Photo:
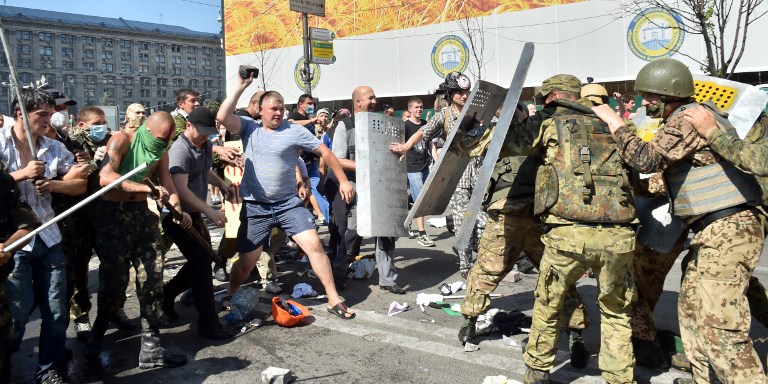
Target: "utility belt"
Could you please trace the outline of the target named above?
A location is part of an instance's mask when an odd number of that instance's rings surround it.
[[[133,202],[116,202],[112,201],[102,200],[101,205],[102,208],[110,209],[131,210],[148,210],[147,201]]]
[[[624,223],[566,223],[561,224],[542,224],[543,229],[544,233],[548,233],[551,229],[555,228],[566,227],[575,227],[598,228],[607,228],[611,229],[630,228],[636,231],[638,227],[638,224]]]
[[[689,227],[694,233],[697,233],[704,229],[711,224],[718,220],[735,214],[747,210],[752,210],[755,208],[744,204],[724,209],[706,214],[701,217],[690,224]]]

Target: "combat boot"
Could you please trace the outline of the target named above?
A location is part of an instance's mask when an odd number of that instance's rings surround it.
[[[86,360],[92,361],[98,359],[101,351],[101,343],[109,325],[109,321],[106,321],[103,316],[97,316],[91,330],[89,339],[86,342],[83,348],[83,355]]]
[[[469,316],[464,316],[464,320],[458,334],[458,338],[463,345],[467,343],[475,344],[476,329],[476,325],[477,317],[475,316],[467,317]]]
[[[585,347],[581,334],[581,330],[570,329],[569,334],[570,365],[575,368],[585,368],[587,364],[590,355],[588,351]]]
[[[113,315],[109,321],[114,324],[119,330],[124,331],[132,331],[136,329],[136,325],[128,318],[125,312],[124,308],[119,308]]]
[[[159,331],[156,330],[152,331],[143,331],[141,339],[141,348],[139,356],[139,368],[146,369],[157,367],[169,367],[169,368],[182,366],[186,364],[187,360],[186,356],[169,351],[160,346],[159,337]]]
[[[549,372],[533,369],[529,367],[526,371],[524,375],[524,384],[549,384]]]
[[[650,341],[637,338],[632,338],[633,345],[636,362],[636,365],[653,370],[664,370],[668,368],[660,343],[656,340]]]

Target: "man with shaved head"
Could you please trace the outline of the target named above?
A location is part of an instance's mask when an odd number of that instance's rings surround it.
[[[142,339],[139,360],[139,368],[166,367],[177,367],[187,363],[186,357],[165,350],[159,343],[159,330],[162,313],[163,266],[158,216],[149,210],[146,197],[153,191],[140,181],[146,177],[156,176],[160,183],[158,201],[168,201],[181,213],[180,202],[169,172],[168,143],[173,138],[175,126],[173,118],[167,112],[159,112],[151,115],[135,133],[116,132],[109,141],[104,165],[99,174],[99,181],[102,188],[146,162],[148,167],[103,195],[100,205],[100,221],[97,227],[95,249],[101,263],[99,269],[98,311],[90,338],[82,350],[86,359],[95,361],[99,357],[102,341],[112,315],[121,307],[128,282],[129,266],[134,266],[136,273],[136,290],[139,301],[142,327]],[[179,224],[186,229],[191,225],[190,215],[183,213],[183,219]]]

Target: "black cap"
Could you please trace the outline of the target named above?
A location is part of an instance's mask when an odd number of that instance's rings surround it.
[[[187,117],[187,122],[191,123],[200,135],[209,135],[218,133],[216,126],[216,115],[208,109],[204,107],[199,107],[192,110]]]
[[[77,102],[69,98],[61,92],[53,88],[44,88],[43,90],[52,98],[53,98],[57,107],[64,104],[68,105],[73,106],[77,104]]]

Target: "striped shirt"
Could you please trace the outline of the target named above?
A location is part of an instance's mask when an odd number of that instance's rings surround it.
[[[37,143],[37,158],[45,163],[45,178],[53,179],[68,172],[74,163],[74,156],[61,142],[44,137],[39,137]],[[41,223],[45,223],[56,217],[51,205],[52,198],[50,193],[42,195],[38,194],[32,180],[25,180],[18,183],[22,201],[29,205]],[[7,163],[9,167],[8,171],[13,172],[23,169],[26,164],[22,165],[19,153],[16,148],[13,138],[13,127],[8,127],[0,130],[0,158]],[[41,231],[38,235],[49,248],[61,242],[62,238],[57,225],[52,225]],[[35,238],[28,245],[23,248],[24,251],[31,251],[34,245]]]
[[[307,152],[315,152],[323,143],[305,128],[284,120],[281,126],[276,130],[271,130],[264,128],[261,121],[255,121],[249,118],[239,117],[241,122],[241,133],[245,161],[244,168],[244,174],[240,188],[240,192],[243,199],[261,203],[275,203],[284,201],[297,196],[297,187],[295,172],[299,150],[303,150]]]

